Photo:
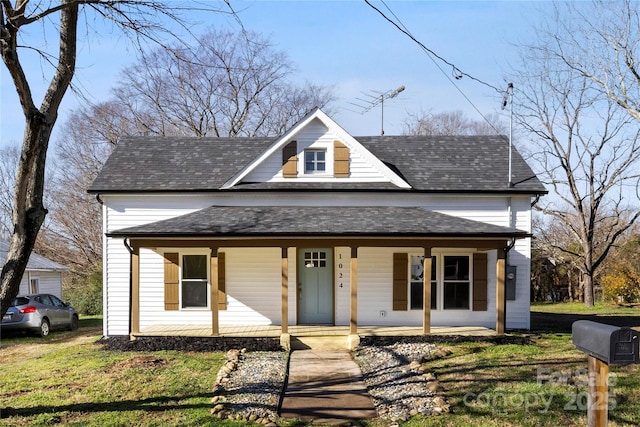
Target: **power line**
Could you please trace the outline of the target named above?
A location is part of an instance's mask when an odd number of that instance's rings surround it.
[[[433,63],[464,98],[489,125],[498,133],[500,133],[495,127],[474,104],[471,100],[434,59],[434,57],[452,68],[452,74],[456,81],[466,77],[490,88],[501,94],[506,92],[491,84],[462,71],[452,63],[448,61],[430,49],[416,38],[408,29],[383,0],[381,2],[393,16],[397,20],[395,21],[390,18],[382,11],[375,6],[371,4],[369,0],[364,0],[366,4],[372,8],[382,16],[386,20],[393,25],[400,31],[421,47]]]

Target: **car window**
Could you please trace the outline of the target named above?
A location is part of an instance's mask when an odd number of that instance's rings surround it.
[[[17,306],[27,305],[29,302],[29,298],[25,297],[19,297],[15,299],[14,299],[10,306],[14,307]]]
[[[41,303],[47,305],[53,305],[53,304],[49,296],[50,295],[41,295],[39,298]]]
[[[54,305],[58,307],[65,307],[64,303],[60,299],[53,295],[49,295],[50,298],[53,304]]]

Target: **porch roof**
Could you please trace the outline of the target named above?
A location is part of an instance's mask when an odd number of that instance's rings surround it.
[[[245,207],[212,206],[201,210],[174,218],[106,233],[110,237],[142,238],[147,237],[306,237],[314,236],[399,237],[503,238],[507,239],[531,237],[530,233],[515,228],[499,226],[452,216],[417,207],[303,207],[281,206]]]

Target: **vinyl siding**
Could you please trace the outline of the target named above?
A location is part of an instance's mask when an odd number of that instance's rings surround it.
[[[103,195],[105,232],[140,225],[189,213],[212,205],[233,206],[417,206],[446,214],[503,226],[511,225],[526,231],[531,231],[530,196],[515,196],[511,198],[511,216],[507,197],[472,195],[468,196],[452,195],[361,193],[318,194],[314,193],[277,194],[272,192],[243,194],[232,193],[141,195]],[[279,248],[227,250],[227,280],[228,310],[219,312],[222,326],[236,323],[255,324],[280,324],[281,301],[280,276],[281,256]],[[400,313],[391,311],[391,294],[392,254],[399,248],[361,248],[358,261],[359,279],[359,325],[373,324],[390,325],[398,324],[421,325],[421,312],[413,310]],[[122,239],[104,238],[104,311],[104,335],[126,335],[129,331],[129,279],[130,257]],[[210,325],[211,315],[209,310],[189,313],[182,310],[175,312],[175,317],[167,317],[162,307],[161,285],[155,290],[156,283],[162,284],[162,259],[160,255],[146,249],[141,252],[141,327],[155,322],[198,323]],[[507,328],[529,328],[530,246],[529,238],[517,241],[509,256],[509,264],[518,266],[516,300],[507,303]],[[489,253],[488,278],[488,312],[432,312],[432,324],[437,325],[454,325],[477,324],[490,327],[495,327],[495,270],[496,254],[494,250]],[[349,321],[349,248],[337,248],[335,254],[335,323],[346,326]],[[295,250],[289,250],[289,324],[296,324],[297,285]],[[343,288],[338,287],[337,261],[340,254],[344,255]],[[416,248],[408,252],[421,255],[421,248]],[[379,316],[380,310],[385,310],[385,317]]]
[[[333,178],[334,140],[340,140],[339,136],[332,132],[319,120],[315,120],[290,139],[297,141],[298,155],[298,172],[297,181],[330,181],[371,182],[385,182],[389,181],[382,172],[375,167],[368,161],[363,148],[350,147],[349,166],[350,174],[348,178]],[[246,182],[271,182],[291,180],[293,178],[284,178],[282,174],[282,151],[278,150],[266,159],[241,181]],[[304,149],[326,149],[326,170],[324,174],[310,175],[304,173]]]
[[[220,326],[239,324],[246,325],[263,325],[280,324],[281,303],[280,268],[281,254],[279,248],[256,248],[240,249],[220,248],[219,251],[225,253],[226,259],[227,310],[219,311]],[[164,309],[163,264],[162,252],[205,253],[206,250],[181,251],[171,248],[165,248],[157,252],[146,249],[140,249],[140,327],[160,324],[165,325],[175,325],[186,324],[211,326],[211,309],[181,309],[176,311]]]
[[[52,294],[62,299],[62,277],[60,272],[55,271],[33,270],[26,270],[20,283],[19,290],[20,295],[31,293],[30,286],[30,280],[36,277],[39,281],[38,293],[47,293]]]
[[[392,306],[393,300],[392,289],[393,253],[405,252],[411,255],[424,255],[423,248],[360,248],[358,266],[358,309],[359,325],[418,326],[422,325],[422,310],[394,311]],[[495,328],[495,272],[496,252],[491,250],[488,254],[488,286],[487,293],[489,310],[485,311],[459,310],[431,310],[431,325],[436,326],[452,326],[479,325],[491,328]],[[434,248],[432,252],[435,255],[445,253]],[[470,254],[474,249],[462,250]],[[385,313],[384,317],[379,316],[381,311]]]

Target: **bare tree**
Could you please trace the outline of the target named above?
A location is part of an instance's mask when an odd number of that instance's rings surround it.
[[[125,105],[129,115],[147,134],[166,135],[183,135],[225,137],[275,135],[288,128],[314,106],[324,107],[335,99],[329,88],[308,84],[298,87],[287,78],[294,72],[294,67],[284,52],[273,49],[269,40],[258,33],[247,31],[236,32],[211,30],[199,38],[197,43],[191,46],[178,45],[168,49],[158,49],[143,55],[137,63],[122,72],[120,83],[114,90],[115,99]]]
[[[487,135],[506,134],[508,129],[498,114],[492,114],[485,116],[487,120],[474,120],[465,115],[461,110],[436,113],[429,111],[423,111],[417,114],[410,114],[404,122],[404,134],[409,135]]]
[[[539,33],[546,34],[547,43],[545,49],[547,54],[557,59],[574,71],[588,78],[598,90],[603,93],[635,119],[640,121],[640,3],[628,0],[614,2],[598,0],[586,4],[582,2],[563,2],[556,5],[554,14],[544,27],[539,28]]]
[[[15,183],[16,170],[20,157],[20,151],[18,145],[11,145],[0,149],[0,238],[4,239],[8,239],[13,229],[11,224],[12,220],[13,190]]]
[[[598,270],[617,241],[639,218],[635,188],[639,177],[640,133],[637,123],[594,85],[590,78],[570,67],[559,56],[549,55],[545,39],[541,38],[538,45],[531,46],[524,50],[520,69],[512,81],[517,81],[515,98],[516,121],[529,135],[531,144],[524,148],[529,151],[530,159],[541,178],[552,191],[552,195],[536,205],[544,214],[552,216],[571,237],[560,241],[549,238],[548,245],[567,256],[579,258],[578,266],[582,274],[585,305],[592,306],[594,302],[594,279]],[[566,241],[575,242],[567,246]]]
[[[121,137],[138,133],[133,122],[127,119],[120,105],[108,102],[74,111],[63,125],[62,135],[56,145],[56,157],[55,162],[57,173],[53,179],[50,201],[50,220],[39,237],[38,244],[43,254],[70,267],[72,274],[83,276],[90,274],[102,265],[102,214],[100,204],[86,192]]]
[[[317,104],[334,99],[330,89],[320,86],[309,85],[299,88],[287,81],[293,67],[282,53],[272,51],[267,40],[254,33],[207,32],[194,46],[178,45],[171,49],[157,49],[142,55],[136,64],[123,70],[121,80],[110,101],[77,109],[66,122],[56,145],[58,173],[53,185],[50,221],[40,234],[37,245],[42,253],[71,267],[71,277],[66,283],[87,283],[87,277],[101,266],[101,213],[99,205],[85,192],[121,138],[130,135],[244,136],[281,134]],[[244,112],[240,115],[237,109],[241,104]]]
[[[0,5],[0,49],[3,61],[15,87],[25,119],[25,128],[20,159],[17,169],[12,216],[13,228],[8,255],[0,277],[0,316],[5,313],[10,303],[19,291],[19,284],[39,231],[47,213],[43,200],[46,156],[51,134],[57,118],[59,106],[73,79],[76,63],[78,22],[80,16],[88,21],[103,18],[124,31],[133,35],[133,39],[160,42],[169,32],[165,21],[169,20],[186,28],[178,13],[185,11],[185,6],[167,4],[161,1],[143,0],[71,0],[31,2],[27,0],[1,0]],[[39,52],[44,62],[52,65],[47,88],[39,106],[33,96],[30,80],[18,53],[23,49],[31,49]],[[19,40],[26,29],[39,25],[43,28],[53,27],[58,39],[58,53],[53,54],[45,49],[49,40],[45,35],[41,46],[20,46]],[[59,21],[53,20],[58,15]]]

